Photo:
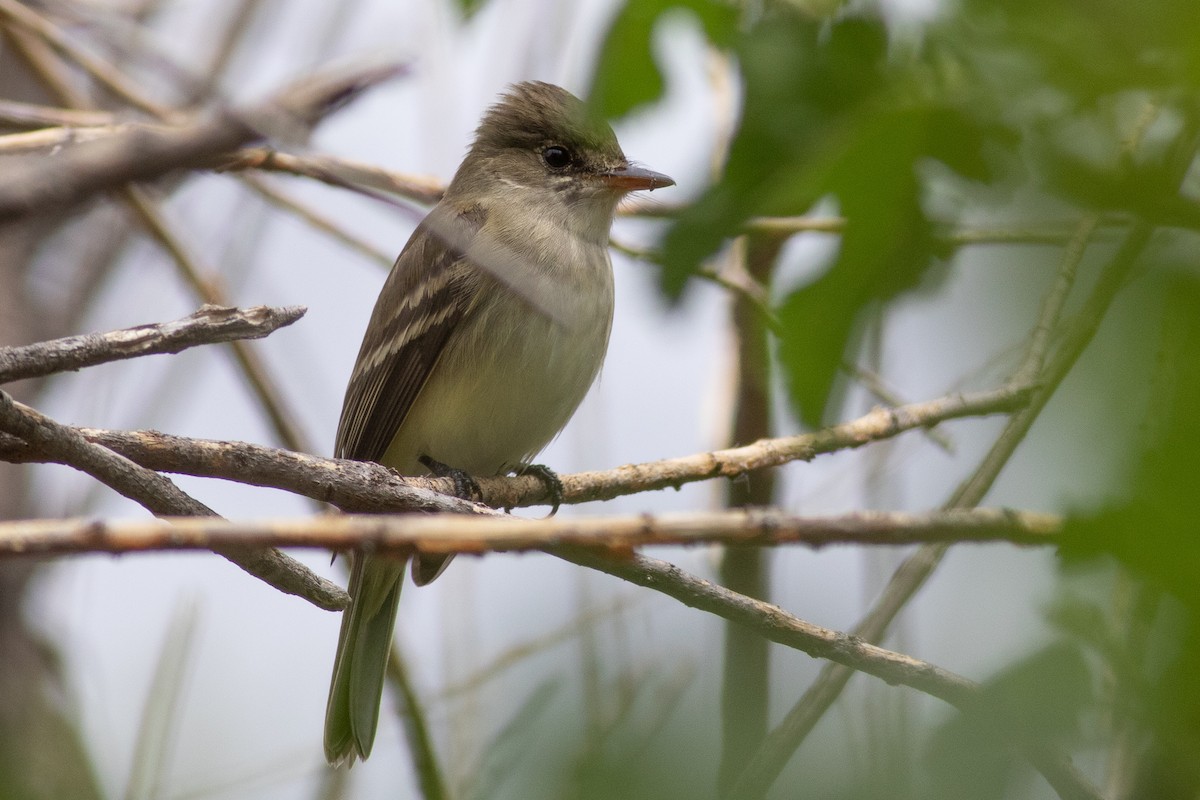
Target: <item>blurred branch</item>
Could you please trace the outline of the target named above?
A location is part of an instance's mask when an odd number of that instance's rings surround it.
[[[0,348],[0,384],[23,379],[48,375],[146,355],[176,353],[191,347],[236,339],[261,338],[280,328],[291,324],[304,315],[306,309],[298,306],[278,308],[259,306],[244,309],[206,305],[187,317],[167,323],[148,324],[111,332],[79,335],[21,347]]]
[[[1045,369],[1032,403],[1014,415],[971,476],[963,482],[942,507],[948,510],[967,509],[980,503],[1057,388],[1095,333],[1116,289],[1148,238],[1146,230],[1132,232],[1112,261],[1051,366]],[[853,673],[837,664],[825,664],[817,678],[763,743],[762,749],[744,772],[736,787],[738,798],[761,798],[823,715],[840,695]],[[894,619],[935,571],[948,550],[941,542],[921,547],[898,567],[877,601],[853,629],[853,634],[874,643],[881,639]],[[1052,303],[1045,303],[1042,316],[1058,312]],[[1067,259],[1063,261],[1060,271],[1074,270]],[[1058,296],[1057,289],[1051,288],[1050,296]]]
[[[230,480],[291,491],[352,511],[433,510],[469,512],[484,506],[446,496],[454,491],[451,479],[403,477],[376,463],[321,458],[254,444],[195,439],[148,431],[115,431],[77,427],[79,435],[112,450],[149,469]],[[561,475],[566,503],[589,502],[722,477],[733,478],[753,470],[776,466],[866,444],[953,419],[1005,413],[1026,405],[1031,388],[1016,386],[975,393],[954,395],[894,408],[878,408],[859,418],[817,432],[760,441],[741,447],[619,467],[612,470]],[[547,503],[545,485],[535,476],[498,477],[476,477],[487,505],[509,508]],[[16,441],[0,437],[0,460],[18,463],[55,460]]]
[[[0,126],[28,129],[51,127],[97,127],[114,125],[115,121],[113,115],[106,112],[72,109],[24,103],[6,99],[0,99]]]
[[[724,629],[721,698],[721,751],[717,777],[718,791],[723,791],[734,781],[768,731],[770,673],[769,642],[752,630],[730,622]],[[757,306],[746,294],[735,294],[730,308],[735,350],[734,400],[729,439],[734,444],[764,440],[771,435],[771,357],[768,325]],[[729,590],[766,601],[770,596],[769,552],[755,547],[725,548],[718,567],[718,581]],[[752,285],[771,287],[774,269],[785,238],[767,235],[746,235],[736,241],[730,260]],[[741,479],[724,483],[726,505],[731,508],[765,507],[774,504],[776,475],[770,468],[747,472]]]
[[[899,406],[904,404],[904,400],[891,388],[879,374],[874,371],[850,362],[843,362],[842,368],[846,373],[862,384],[864,388],[878,400],[890,406]],[[950,437],[942,431],[934,427],[924,429],[924,435],[933,443],[947,453],[951,455],[954,451],[954,444]]]
[[[837,545],[903,546],[918,543],[1005,543],[1029,546],[1057,545],[1063,522],[1056,515],[1000,509],[914,513],[892,512],[859,512],[835,516],[795,516],[770,508],[747,508],[724,511],[573,519],[526,519],[497,512],[483,515],[441,514],[322,515],[314,517],[235,521],[214,517],[180,517],[171,519],[106,521],[89,519],[0,522],[0,555],[58,555],[94,552],[122,553],[180,550],[209,550],[238,544],[255,547],[317,548],[333,550],[367,549],[406,557],[417,551],[430,554],[518,553],[563,546],[596,547],[616,554],[644,546],[721,544],[742,547],[799,544],[815,548]]]
[[[43,41],[58,53],[79,66],[111,94],[133,107],[160,118],[167,118],[170,113],[168,109],[144,97],[140,90],[110,64],[78,46],[55,24],[26,5],[15,0],[0,0],[0,17],[7,26],[16,26]]]
[[[1053,358],[1047,363],[1049,346],[1067,300],[1086,247],[1101,220],[1089,214],[1076,224],[1060,263],[1058,276],[1043,300],[1024,361],[1014,377],[1014,382],[1035,371],[1040,377],[1030,404],[1015,412],[974,472],[958,486],[942,507],[946,510],[971,508],[981,502],[1052,396],[1094,337],[1117,294],[1152,235],[1153,228],[1143,221],[1134,224],[1105,268],[1072,325],[1068,327]],[[734,788],[740,800],[763,797],[801,743],[841,693],[853,673],[830,663],[769,736]],[[934,572],[947,551],[944,544],[924,545],[897,567],[878,600],[852,631],[868,641],[881,641],[890,624]],[[1124,153],[1133,154],[1159,105],[1149,102],[1135,132],[1124,143]],[[1188,158],[1179,158],[1175,178],[1181,183],[1195,154],[1191,151]],[[1193,148],[1191,136],[1178,136],[1179,147]]]
[[[275,187],[261,176],[248,174],[242,176],[242,181],[260,195],[263,199],[284,211],[300,218],[312,228],[330,236],[342,244],[386,268],[391,268],[396,258],[389,252],[384,252],[363,239],[350,233],[347,229],[313,208],[296,200]]]
[[[69,465],[88,474],[157,515],[216,516],[214,511],[182,491],[167,477],[138,465],[111,450],[89,441],[76,429],[58,423],[30,408],[12,400],[7,393],[0,391],[0,429],[23,440],[31,450],[48,460]],[[347,598],[344,591],[332,583],[316,575],[293,559],[275,550],[249,551],[242,546],[232,545],[216,551],[246,571],[286,593],[300,596],[321,607],[332,610],[344,607]]]
[[[198,261],[169,224],[160,208],[141,187],[127,186],[122,189],[123,198],[147,231],[166,251],[197,297],[207,304],[221,306],[229,305],[228,299],[213,282],[204,279]],[[259,354],[243,341],[235,339],[229,342],[234,358],[259,401],[281,443],[289,449],[296,451],[308,451],[312,449],[296,425],[282,393]]]
[[[395,691],[396,711],[400,719],[409,748],[409,754],[421,793],[422,800],[445,800],[449,795],[443,773],[428,725],[428,716],[409,675],[408,662],[397,641],[393,640],[387,664],[387,680]]]
[[[124,126],[112,134],[65,149],[50,158],[25,159],[8,166],[5,180],[0,186],[0,222],[75,205],[94,194],[132,182],[150,180],[180,168],[202,166],[244,144],[270,135],[272,131],[301,124],[311,125],[367,89],[400,73],[401,68],[394,65],[318,74],[298,81],[263,103],[237,110],[219,109],[181,124],[164,126]],[[13,0],[0,0],[1,5]]]
[[[974,472],[956,490],[942,507],[948,510],[971,508],[981,502],[1004,467],[1097,330],[1111,301],[1150,235],[1145,225],[1132,232],[1105,271],[1052,363],[1041,374],[1041,381],[1029,405],[1015,413]],[[739,798],[763,797],[794,752],[841,693],[853,673],[832,663],[824,667],[816,680],[766,739],[763,747],[742,775],[735,789]],[[947,551],[945,544],[929,544],[923,546],[901,563],[875,604],[853,629],[853,634],[869,641],[881,640],[889,626],[938,566]],[[1043,314],[1057,313],[1051,304],[1045,304]],[[1060,270],[1074,269],[1064,262]],[[1057,296],[1057,290],[1052,287],[1050,296]]]
[[[241,149],[227,158],[222,158],[216,166],[217,171],[236,172],[250,170],[277,172],[311,178],[339,188],[354,189],[364,187],[400,196],[429,206],[440,200],[445,187],[439,180],[430,177],[410,175],[384,169],[368,163],[326,155],[297,155],[266,148]]]
[[[967,703],[977,692],[977,685],[965,678],[935,665],[867,643],[857,636],[821,627],[793,616],[780,607],[740,595],[686,573],[670,563],[636,554],[626,559],[610,559],[590,549],[561,547],[554,550],[554,554],[580,565],[601,571],[643,587],[663,593],[690,607],[711,613],[742,625],[775,642],[836,663],[846,668],[871,674],[889,683],[906,685],[960,707]],[[1015,742],[1062,796],[1074,800],[1101,800],[1100,792],[1083,777],[1063,754],[1046,748],[1034,748]],[[735,791],[724,796],[743,798]]]

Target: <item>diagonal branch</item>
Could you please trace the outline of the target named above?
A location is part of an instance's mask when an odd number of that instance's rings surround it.
[[[190,347],[239,339],[261,338],[284,326],[290,325],[304,315],[306,309],[298,306],[280,308],[259,306],[244,309],[206,305],[189,316],[172,322],[149,324],[109,332],[79,335],[18,347],[0,348],[0,384],[23,379],[76,370],[109,362],[154,354],[177,353]]]
[[[960,707],[969,702],[976,693],[977,685],[965,678],[935,665],[873,645],[854,635],[823,628],[793,616],[777,606],[735,593],[685,572],[670,563],[640,555],[620,560],[609,558],[590,549],[562,547],[551,550],[554,554],[571,562],[600,571],[667,595],[690,607],[714,614],[754,630],[767,639],[837,663],[844,668],[869,673],[889,683],[906,685]],[[1077,771],[1065,755],[1049,748],[1024,747],[1025,753],[1061,796],[1073,800],[1102,800],[1099,790]]]
[[[5,180],[0,186],[0,222],[11,221],[34,213],[76,205],[94,194],[131,182],[150,180],[178,169],[210,163],[215,157],[270,134],[273,130],[292,127],[298,122],[312,124],[367,89],[400,73],[402,68],[395,65],[316,75],[299,81],[260,104],[236,110],[221,108],[183,124],[153,128],[133,125],[114,134],[67,149],[50,158],[24,159],[8,166]]]
[[[163,475],[140,466],[102,446],[89,441],[77,430],[54,421],[32,409],[14,401],[5,392],[0,392],[0,428],[28,443],[31,448],[43,452],[51,459],[83,471],[158,515],[215,517],[214,511],[185,493]],[[286,593],[300,596],[321,607],[332,610],[344,607],[347,599],[344,591],[331,582],[319,577],[295,560],[275,550],[249,550],[244,547],[228,546],[217,552],[248,572]]]
[[[1034,393],[1032,403],[1014,415],[972,475],[963,482],[943,506],[948,509],[970,508],[982,500],[1038,416],[1093,337],[1115,295],[1151,235],[1147,225],[1138,225],[1130,232],[1102,276],[1053,359],[1042,372],[1042,383]],[[748,798],[763,797],[792,754],[841,693],[853,673],[838,665],[829,663],[766,740],[735,786],[736,796]],[[943,544],[927,544],[918,549],[898,567],[876,603],[854,629],[854,634],[870,641],[880,641],[890,624],[937,568],[947,549]],[[1051,294],[1057,300],[1043,305],[1042,318],[1057,317],[1066,296],[1056,287]],[[1082,256],[1081,248],[1069,252],[1061,270],[1074,272],[1072,260]],[[1081,222],[1081,231],[1091,228],[1089,219]]]

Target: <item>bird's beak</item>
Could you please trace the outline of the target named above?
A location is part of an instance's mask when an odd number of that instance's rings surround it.
[[[624,191],[652,190],[675,185],[675,181],[667,175],[644,168],[627,164],[602,173],[598,176],[601,182],[606,186],[613,189]]]

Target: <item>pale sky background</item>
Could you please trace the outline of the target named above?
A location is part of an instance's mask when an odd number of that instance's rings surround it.
[[[124,793],[141,716],[172,620],[191,613],[194,623],[173,746],[159,796],[167,798],[311,798],[323,768],[320,732],[339,618],[265,587],[215,555],[67,559],[46,571],[27,613],[66,656],[66,704],[77,709],[105,787],[112,797]],[[233,68],[235,98],[256,98],[308,69],[339,59],[387,58],[411,60],[412,75],[375,91],[318,129],[313,149],[448,180],[465,151],[480,113],[509,83],[536,77],[582,93],[611,3],[495,0],[464,27],[444,2],[363,1],[343,28],[312,23],[334,13],[324,0],[287,0],[257,27],[261,45]],[[684,702],[716,720],[721,623],[663,597],[543,556],[461,557],[433,587],[404,591],[398,633],[433,721],[443,762],[456,779],[474,772],[479,750],[543,680],[559,679],[567,702],[585,649],[578,636],[536,654],[469,695],[440,700],[440,691],[485,667],[501,653],[566,625],[579,613],[626,601],[593,628],[606,681],[629,674],[650,682],[691,675]],[[168,206],[209,268],[220,272],[236,304],[306,305],[305,319],[257,344],[319,454],[330,453],[344,386],[384,270],[250,197],[225,175],[192,179]],[[537,459],[564,473],[696,452],[726,445],[727,298],[711,285],[694,284],[678,308],[669,309],[656,293],[654,268],[614,255],[618,292],[617,316],[604,375],[565,432]],[[1030,247],[1025,263],[1002,260],[984,248],[958,258],[944,287],[900,301],[887,322],[883,374],[907,399],[928,399],[960,386],[982,389],[999,381],[1014,361],[991,362],[993,354],[1019,347],[1055,261],[1053,252]],[[1043,641],[1055,563],[1049,553],[996,546],[956,549],[917,600],[890,645],[977,679]],[[270,443],[271,435],[223,351],[207,348],[96,368],[62,378],[42,410],[70,423]],[[948,424],[957,452],[948,456],[914,432],[886,447],[828,457],[784,469],[783,507],[806,513],[936,507],[974,466],[1000,424],[995,420]],[[667,99],[615,127],[627,154],[679,182],[652,198],[676,204],[703,191],[718,128],[709,72],[733,69],[709,55],[691,21],[678,17],[659,30],[655,49],[668,77]],[[1101,391],[1103,371],[1087,365],[1072,381],[1075,405],[1055,404],[987,502],[1050,510],[1087,499],[1113,468],[1074,442],[1096,441],[1116,400]],[[773,555],[773,601],[807,620],[837,628],[852,626],[902,553],[786,548]],[[142,242],[103,288],[87,328],[101,330],[180,317],[196,308],[158,248]],[[398,253],[416,220],[364,198],[297,179],[284,185],[389,253]],[[856,679],[850,701],[821,724],[827,736],[802,748],[791,769],[821,763],[827,747],[864,756],[863,704],[916,696],[865,676]],[[55,513],[137,517],[144,512],[67,469],[38,467],[39,493]],[[385,709],[374,756],[353,770],[350,797],[392,797],[411,780],[398,726]],[[286,494],[182,477],[178,483],[227,517],[248,518],[308,513],[309,505]],[[711,508],[720,502],[722,486],[709,483],[562,510],[581,515]],[[776,648],[773,699],[777,715],[786,710],[821,666],[804,655]],[[161,37],[188,59],[186,31],[203,26],[212,4],[168,2]],[[804,275],[830,247],[815,236],[790,245],[786,269]],[[709,578],[714,564],[712,551],[671,549],[652,552]],[[614,234],[623,242],[653,242],[657,225],[621,219]],[[343,572],[322,553],[300,553],[314,569],[341,582]],[[838,419],[857,417],[873,403],[854,391]],[[998,297],[1024,297],[1025,317],[1000,314]],[[313,29],[332,31],[328,57],[314,58]],[[946,708],[925,701],[918,708],[942,716]],[[781,403],[780,430],[795,429]]]

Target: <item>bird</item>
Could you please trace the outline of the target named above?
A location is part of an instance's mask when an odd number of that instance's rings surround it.
[[[336,435],[335,457],[381,463],[404,475],[450,475],[460,493],[471,491],[473,477],[527,471],[530,462],[565,426],[602,368],[613,321],[614,289],[608,242],[618,203],[631,192],[672,186],[672,178],[628,161],[611,127],[576,96],[551,83],[529,81],[514,84],[483,114],[468,152],[443,194],[403,247],[378,296],[348,383]],[[331,765],[350,765],[371,755],[405,568],[405,559],[359,553],[351,554],[349,605],[343,612],[326,711],[323,749]],[[416,555],[411,566],[413,583],[425,585],[444,569],[449,557]],[[539,467],[556,502],[561,498],[561,485],[550,471]]]

